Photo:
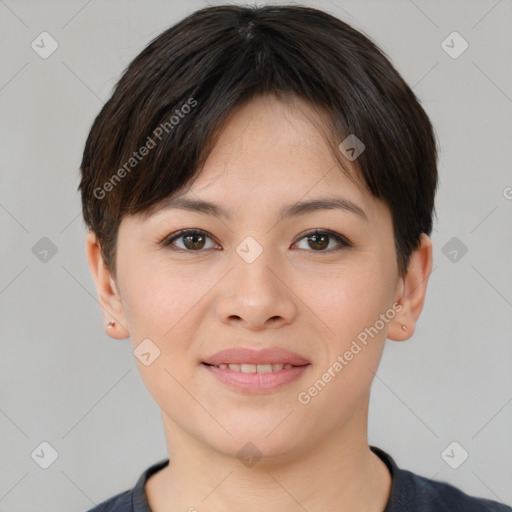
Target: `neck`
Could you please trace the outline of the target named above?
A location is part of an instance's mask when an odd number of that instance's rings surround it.
[[[191,438],[163,414],[164,424],[170,455],[170,464],[150,478],[146,485],[146,493],[152,512],[205,509],[212,512],[231,510],[242,510],[250,512],[272,509],[278,509],[283,512],[295,512],[300,508],[307,510],[383,512],[389,497],[391,486],[391,476],[384,462],[369,449],[366,434],[366,415],[360,414],[329,436],[324,436],[321,442],[293,456],[287,454],[271,457],[262,457],[253,467],[246,467],[237,457],[218,452]]]

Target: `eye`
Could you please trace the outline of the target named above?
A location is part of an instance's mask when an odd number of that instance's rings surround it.
[[[177,232],[171,235],[162,242],[162,245],[169,246],[174,250],[185,252],[199,252],[203,249],[219,248],[219,244],[213,243],[208,248],[206,240],[214,240],[206,232],[196,229],[186,229]],[[305,234],[299,241],[310,239],[306,244],[316,252],[335,252],[352,246],[348,239],[337,233],[327,230],[319,230],[317,229]],[[329,246],[331,241],[336,241],[339,247],[326,250]],[[182,246],[177,245],[176,241],[182,243]],[[302,251],[305,247],[299,247]]]
[[[161,243],[165,246],[170,246],[175,245],[174,240],[183,241],[183,247],[175,246],[175,249],[187,252],[200,252],[200,250],[205,248],[205,240],[208,239],[213,240],[205,231],[194,229],[188,229],[177,232],[166,239]],[[206,247],[206,249],[220,247],[216,244],[213,244],[213,247]]]
[[[318,229],[305,234],[300,240],[308,239],[310,241],[306,242],[309,247],[313,248],[313,252],[325,252],[329,253],[338,251],[353,245],[346,238],[339,234],[328,230],[318,230]],[[338,243],[338,248],[327,250],[323,250],[329,246],[332,239]],[[299,249],[304,249],[303,247]]]

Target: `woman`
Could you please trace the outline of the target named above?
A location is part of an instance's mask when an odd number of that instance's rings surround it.
[[[139,512],[255,510],[353,511],[512,510],[499,503],[467,495],[445,482],[436,482],[397,467],[389,453],[368,444],[367,425],[370,388],[387,339],[402,341],[412,336],[424,302],[432,261],[431,229],[437,178],[437,147],[433,128],[418,100],[383,53],[368,38],[345,23],[321,11],[301,6],[242,7],[225,5],[198,10],[159,36],[133,60],[93,125],[85,147],[80,187],[87,234],[87,255],[110,337],[131,340],[143,382],[160,408],[170,457],[146,469],[134,487],[98,505],[93,511]]]

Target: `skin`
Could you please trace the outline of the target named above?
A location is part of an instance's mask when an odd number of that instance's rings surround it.
[[[216,202],[233,212],[232,220],[184,210],[161,210],[146,218],[141,215],[124,217],[119,227],[116,279],[106,270],[95,234],[89,233],[86,240],[87,256],[106,321],[116,320],[115,328],[105,330],[113,339],[131,338],[134,349],[147,337],[160,349],[160,355],[148,367],[135,359],[145,386],[160,407],[171,463],[148,480],[145,492],[153,512],[194,509],[213,512],[229,510],[295,512],[300,505],[309,511],[383,511],[389,497],[392,479],[385,465],[368,447],[367,426],[370,387],[387,339],[402,341],[411,337],[422,309],[432,262],[431,239],[423,234],[404,278],[398,275],[391,214],[386,204],[375,198],[358,182],[351,182],[337,166],[324,139],[311,121],[318,114],[297,97],[286,104],[271,96],[256,99],[234,113],[226,125],[202,172],[182,193],[191,198]],[[229,389],[208,372],[200,361],[220,350],[235,346],[255,348],[276,346],[297,352],[312,363],[300,379],[267,394],[253,395]],[[396,303],[402,308],[307,405],[299,403],[297,394],[308,389],[350,346],[357,335],[372,325]],[[343,209],[324,210],[280,220],[277,213],[281,206],[325,196],[345,197],[363,209],[368,219]],[[209,237],[195,247],[182,238],[174,240],[176,250],[158,244],[169,235],[187,227],[205,231]],[[264,252],[250,265],[235,250],[249,235],[258,242]],[[331,237],[322,246],[303,233],[316,229],[331,230],[349,239],[353,246],[345,247]],[[263,455],[253,467],[246,467],[236,454],[249,440]]]

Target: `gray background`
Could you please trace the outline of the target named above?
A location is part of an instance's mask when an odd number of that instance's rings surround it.
[[[167,456],[159,410],[139,378],[129,342],[108,338],[85,255],[85,229],[80,212],[78,169],[87,132],[122,71],[153,37],[192,11],[207,4],[203,1],[32,1],[0,0],[0,130],[1,150],[0,227],[2,234],[0,289],[0,510],[4,512],[80,512],[133,485],[143,469]],[[441,143],[438,212],[434,234],[434,266],[423,314],[414,337],[405,343],[388,342],[372,391],[368,441],[388,451],[400,466],[433,479],[447,481],[472,494],[512,503],[512,311],[511,174],[512,102],[511,39],[512,5],[511,0],[445,1],[342,1],[309,2],[347,21],[377,42],[416,92],[432,120]],[[455,30],[469,43],[469,48],[456,59],[447,54],[440,43]],[[30,47],[43,30],[49,32],[60,46],[45,60]],[[453,470],[441,455],[454,440],[470,454],[468,460]],[[50,451],[39,443],[47,441],[59,454],[48,470],[39,467]],[[51,240],[57,252],[43,258],[40,245]],[[452,463],[461,457],[461,447],[450,453]]]

